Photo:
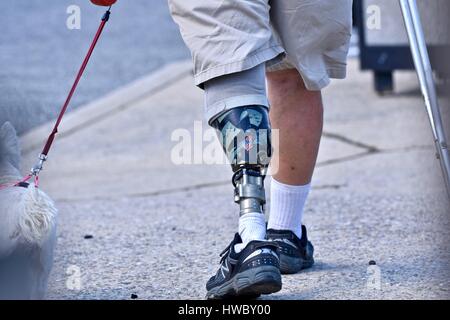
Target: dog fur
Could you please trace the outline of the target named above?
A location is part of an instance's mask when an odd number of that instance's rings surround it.
[[[51,199],[31,182],[28,188],[12,187],[0,190],[0,299],[43,299],[47,288],[47,284],[53,261],[53,253],[56,241],[56,225],[57,211]],[[0,184],[15,182],[21,179],[20,168],[20,150],[18,138],[14,127],[8,122],[1,126],[0,131]]]

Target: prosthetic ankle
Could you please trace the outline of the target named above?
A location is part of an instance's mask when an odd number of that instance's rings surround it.
[[[234,173],[232,180],[235,190],[235,202],[240,205],[240,216],[245,214],[258,212],[263,214],[265,202],[264,178],[269,165],[272,152],[271,145],[271,132],[268,114],[268,109],[264,106],[254,105],[250,106],[232,108],[225,112],[212,121],[211,125],[218,131],[218,135],[226,155],[230,162]]]

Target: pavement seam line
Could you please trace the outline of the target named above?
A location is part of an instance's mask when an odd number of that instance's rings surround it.
[[[194,185],[181,187],[144,193],[138,193],[124,194],[120,195],[120,199],[140,198],[149,197],[154,197],[191,191],[195,190],[204,189],[228,185],[231,182],[227,181],[208,182]],[[412,146],[400,149],[389,149],[385,150],[381,149],[378,151],[367,151],[345,157],[327,160],[317,164],[316,167],[324,167],[336,164],[353,161],[364,157],[376,154],[388,154],[400,152],[406,152],[420,150],[427,150],[432,149],[432,147],[424,146]],[[88,198],[60,198],[54,199],[59,202],[93,201],[117,199],[117,197],[110,197],[98,196],[100,197]],[[323,185],[313,186],[313,189],[318,190],[332,189],[336,190],[348,186],[348,184],[325,184]]]
[[[145,193],[136,193],[124,194],[119,197],[113,196],[115,197],[102,196],[91,198],[56,198],[55,200],[59,202],[66,202],[89,201],[96,201],[113,200],[124,199],[137,198],[154,197],[173,194],[192,191],[209,188],[225,186],[232,183],[228,181],[223,181],[208,183],[194,185],[177,188],[163,190]],[[336,190],[347,186],[347,184],[325,184],[323,185],[313,186],[313,189],[317,190],[321,190],[330,189]]]
[[[343,135],[335,133],[324,131],[322,135],[325,137],[339,141],[356,147],[365,149],[369,152],[371,153],[380,152],[381,150],[377,147],[361,142],[351,139]]]

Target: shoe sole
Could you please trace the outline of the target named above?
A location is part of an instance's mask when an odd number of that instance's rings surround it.
[[[299,272],[302,270],[307,269],[312,267],[314,263],[314,259],[313,258],[306,260],[300,258],[290,257],[286,255],[282,254],[280,256],[280,270],[281,274],[294,274]]]
[[[240,297],[251,299],[256,298],[263,294],[271,294],[280,291],[282,287],[282,283],[280,270],[276,267],[272,266],[263,266],[259,267],[253,268],[237,274],[231,279],[223,284],[208,291],[206,298],[209,299],[226,299]]]

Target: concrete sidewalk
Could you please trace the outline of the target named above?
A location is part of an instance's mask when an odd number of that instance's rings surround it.
[[[60,211],[58,244],[48,297],[52,299],[127,299],[134,293],[141,299],[202,299],[205,294],[204,284],[218,267],[218,255],[229,242],[237,228],[237,208],[232,199],[233,191],[230,183],[231,169],[224,165],[175,165],[171,160],[171,151],[177,142],[171,140],[172,131],[181,128],[194,132],[194,122],[202,120],[202,92],[193,85],[188,61],[169,66],[155,74],[71,114],[64,122],[45,170],[41,175],[42,186],[55,200]],[[282,291],[266,298],[275,299],[386,299],[450,298],[449,206],[443,186],[439,165],[435,158],[431,133],[415,76],[411,73],[400,73],[397,93],[380,98],[372,91],[371,74],[359,72],[356,60],[350,60],[348,80],[335,82],[324,92],[326,124],[314,184],[305,217],[316,252],[316,265],[306,272],[285,277]],[[50,123],[22,137],[26,168],[32,165],[49,130]],[[81,271],[81,287],[79,291],[71,285],[74,275],[72,266]],[[376,261],[378,267],[367,267],[370,260]],[[84,235],[93,235],[92,239],[84,239]]]

